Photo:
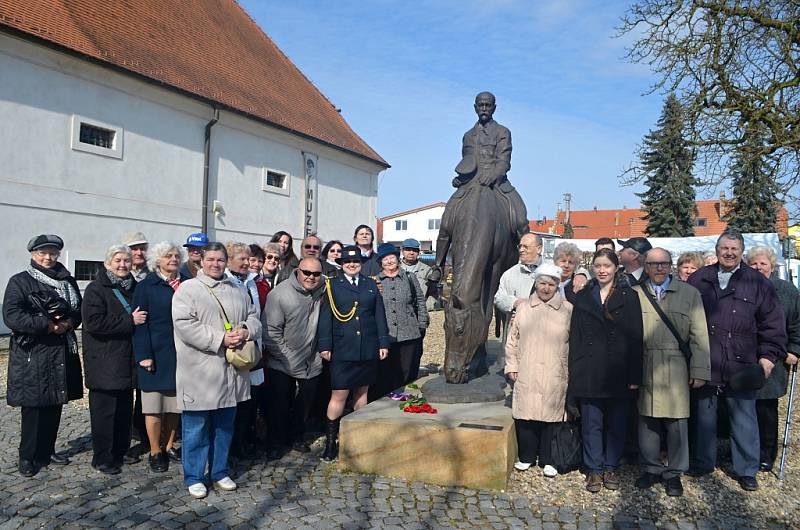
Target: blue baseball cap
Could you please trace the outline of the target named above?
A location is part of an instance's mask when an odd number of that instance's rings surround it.
[[[420,250],[420,242],[417,240],[412,238],[408,238],[403,241],[401,245],[401,248],[406,249],[406,248]]]
[[[202,233],[193,233],[188,236],[186,242],[182,247],[204,247],[209,243],[208,238],[206,234]]]

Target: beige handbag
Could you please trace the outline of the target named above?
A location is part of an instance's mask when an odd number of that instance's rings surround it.
[[[260,358],[256,344],[253,340],[247,340],[241,345],[235,348],[226,347],[226,360],[237,369],[251,369],[258,365]],[[209,287],[204,285],[208,291],[216,301],[220,309],[225,331],[231,331],[233,327],[228,318],[223,306],[218,298]]]

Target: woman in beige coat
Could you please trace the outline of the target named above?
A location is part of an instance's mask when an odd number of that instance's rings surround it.
[[[226,360],[226,348],[235,348],[260,335],[261,327],[255,308],[246,293],[224,274],[227,258],[226,248],[221,243],[210,243],[203,249],[202,268],[195,278],[183,283],[174,296],[172,302],[176,352],[176,394],[178,409],[182,411],[182,459],[185,483],[193,497],[202,498],[208,493],[205,484],[207,464],[210,478],[218,489],[229,491],[236,489],[236,484],[230,479],[227,461],[233,434],[237,403],[250,399],[249,370],[236,368]]]
[[[552,435],[548,424],[564,421],[568,376],[569,333],[572,305],[559,294],[561,268],[552,264],[544,264],[536,268],[533,292],[527,302],[518,306],[510,327],[506,348],[505,374],[514,383],[512,414],[515,422],[520,460],[514,465],[517,470],[524,471],[537,461],[545,476],[552,477],[557,476],[557,471],[550,463],[550,444]]]

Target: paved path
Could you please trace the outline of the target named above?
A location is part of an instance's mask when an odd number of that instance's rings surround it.
[[[546,529],[657,528],[653,522],[624,516],[599,515],[587,509],[560,509],[531,505],[527,498],[460,488],[446,488],[388,478],[340,473],[335,466],[319,462],[319,446],[309,456],[291,453],[278,462],[266,463],[263,458],[239,463],[232,472],[240,490],[230,493],[213,491],[203,500],[192,500],[183,485],[180,465],[175,465],[165,474],[150,474],[145,461],[126,467],[120,475],[108,477],[90,468],[88,411],[75,404],[65,406],[58,446],[71,454],[72,463],[64,467],[52,466],[31,479],[22,479],[16,472],[19,411],[0,404],[0,528],[252,528],[419,528],[519,528]],[[658,528],[694,529],[708,526],[687,521]]]

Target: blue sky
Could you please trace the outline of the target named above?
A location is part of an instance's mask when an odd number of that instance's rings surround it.
[[[612,38],[619,20],[629,4],[623,1],[555,0],[439,0],[432,2],[403,2],[396,0],[279,1],[275,0],[241,0],[242,5],[272,39],[338,108],[351,126],[393,166],[379,177],[379,212],[381,216],[433,202],[447,200],[453,189],[450,184],[460,153],[461,135],[477,121],[472,106],[475,94],[486,89],[497,95],[496,120],[511,129],[514,147],[510,179],[526,202],[529,218],[552,217],[565,192],[572,193],[574,209],[635,207],[639,187],[620,187],[617,176],[633,161],[635,146],[656,123],[663,103],[662,94],[645,95],[654,79],[646,66],[629,64],[623,57],[630,38]]]

